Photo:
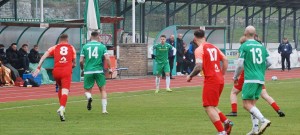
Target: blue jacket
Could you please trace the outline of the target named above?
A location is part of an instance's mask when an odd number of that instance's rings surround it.
[[[278,48],[278,53],[282,54],[283,55],[288,55],[292,53],[292,47],[290,43],[288,42],[286,43],[281,43]]]

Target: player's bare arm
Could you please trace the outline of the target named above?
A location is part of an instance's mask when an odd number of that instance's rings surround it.
[[[228,60],[226,56],[223,56],[222,61],[221,59],[222,63],[222,73],[224,76],[226,72],[228,67]]]
[[[271,57],[267,57],[266,60],[266,69],[267,69],[272,65],[271,61]]]
[[[34,76],[32,77],[35,77],[39,74],[41,66],[46,58],[50,55],[48,51],[47,50],[41,58],[36,69],[32,75]]]
[[[198,75],[201,71],[202,69],[202,62],[198,63],[197,62],[193,70],[190,75],[187,76],[187,82],[190,82],[194,76]]]
[[[72,61],[72,68],[75,68],[76,66],[76,61],[75,57]]]
[[[81,56],[80,59],[80,66],[81,70],[83,70],[84,62],[84,56]]]
[[[112,73],[111,64],[111,62],[108,54],[103,55],[105,56],[105,61],[107,62],[108,68],[109,73]]]
[[[238,60],[238,64],[236,69],[234,75],[233,79],[235,84],[237,83],[238,78],[243,70],[243,67],[244,59],[240,58]]]

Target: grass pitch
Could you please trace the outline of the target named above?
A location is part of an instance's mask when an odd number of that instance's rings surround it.
[[[58,108],[57,99],[49,99],[4,103],[0,103],[0,134],[3,135],[63,135],[103,135],[183,135],[215,135],[216,131],[203,109],[201,105],[201,87],[174,88],[172,93],[168,93],[162,90],[159,94],[154,94],[154,91],[118,93],[109,94],[108,107],[108,115],[101,114],[101,103],[98,95],[94,95],[93,109],[87,112],[85,96],[77,97],[69,97],[66,112],[66,121],[61,123],[56,112]],[[286,113],[286,117],[282,118],[278,117],[277,113],[261,98],[258,102],[258,107],[264,115],[264,116],[272,121],[271,127],[266,130],[265,135],[296,135],[300,133],[300,117],[299,112],[300,100],[299,95],[300,79],[272,81],[266,83],[268,92],[276,101],[281,108]],[[232,131],[232,135],[244,135],[251,130],[251,125],[250,115],[242,107],[241,99],[239,94],[238,112],[239,111],[238,117],[229,117],[235,124]],[[225,114],[231,111],[230,107],[229,94],[233,84],[225,85],[220,102],[219,107]]]

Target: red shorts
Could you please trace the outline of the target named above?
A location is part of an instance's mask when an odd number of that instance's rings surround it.
[[[220,97],[223,90],[224,84],[220,84],[220,81],[219,83],[215,81],[206,80],[208,81],[204,81],[203,91],[202,93],[202,97],[203,107],[210,106],[216,106],[214,107],[218,106],[219,100]]]
[[[70,90],[70,86],[72,77],[72,74],[67,74],[60,72],[53,72],[52,75],[53,73],[53,77],[58,85],[58,86],[62,86],[60,87]]]
[[[234,88],[240,91],[241,91],[244,83],[244,71],[243,71],[238,80],[238,84],[234,84]],[[266,89],[264,84],[262,87],[263,90]]]

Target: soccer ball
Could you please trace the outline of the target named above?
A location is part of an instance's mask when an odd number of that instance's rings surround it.
[[[277,76],[272,76],[272,80],[275,81],[278,79]]]
[[[145,3],[146,0],[137,0],[138,3]]]

